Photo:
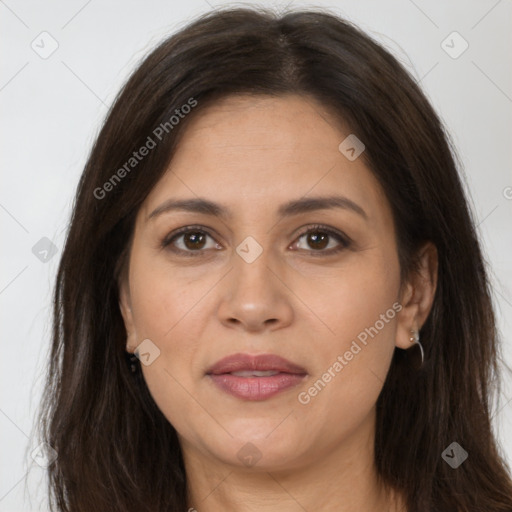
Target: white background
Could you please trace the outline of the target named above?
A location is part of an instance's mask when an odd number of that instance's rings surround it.
[[[0,34],[3,52],[0,61],[0,95],[2,140],[1,160],[0,219],[2,242],[0,277],[1,344],[0,371],[0,512],[46,510],[43,470],[36,465],[30,470],[30,451],[35,448],[33,419],[40,396],[49,340],[51,292],[74,192],[89,150],[115,94],[134,67],[162,38],[182,27],[199,14],[226,3],[200,0],[178,3],[167,1],[74,0],[70,1],[0,0]],[[510,53],[512,46],[512,6],[510,0],[459,0],[455,1],[397,0],[376,1],[340,0],[329,3],[318,1],[315,6],[324,6],[356,23],[380,42],[403,62],[420,83],[452,135],[465,167],[466,179],[492,277],[500,328],[504,339],[504,359],[512,366],[512,187],[512,128],[512,79]],[[512,383],[508,379],[493,419],[508,462],[512,461]],[[469,43],[469,48],[455,60],[446,53],[440,44],[455,30]],[[44,236],[52,240],[59,250],[46,264],[35,257],[31,249]],[[44,60],[31,48],[31,43],[42,45],[40,33],[46,31],[59,43],[56,51]],[[266,6],[313,6],[302,2],[261,2]]]

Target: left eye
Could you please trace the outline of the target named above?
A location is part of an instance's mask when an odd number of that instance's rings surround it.
[[[210,234],[200,227],[186,227],[177,232],[172,234],[164,239],[161,244],[163,248],[167,248],[175,253],[187,256],[197,256],[204,252],[202,249],[221,249],[222,247],[213,238]],[[312,253],[320,253],[317,255],[327,255],[336,253],[346,248],[350,245],[349,239],[341,234],[328,228],[320,226],[309,227],[309,229],[298,236],[297,240],[292,246],[297,249],[309,251]],[[300,246],[300,239],[305,239],[310,248]],[[212,242],[208,248],[207,244],[207,238],[211,238]],[[337,242],[332,245],[333,240]]]
[[[312,228],[299,236],[298,241],[305,237],[306,242],[313,251],[311,252],[319,252],[331,254],[338,252],[349,246],[347,239],[340,234],[329,229],[319,227],[317,228]],[[339,243],[334,243],[334,246],[329,244],[334,240]],[[299,247],[298,248],[307,250],[309,248]]]

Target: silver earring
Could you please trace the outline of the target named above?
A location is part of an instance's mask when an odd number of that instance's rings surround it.
[[[413,345],[407,352],[411,359],[411,364],[415,370],[419,370],[423,366],[424,362],[424,351],[421,343],[420,342],[419,332],[411,328],[411,335],[410,340]]]

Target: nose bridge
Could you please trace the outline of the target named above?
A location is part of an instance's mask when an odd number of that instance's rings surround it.
[[[269,237],[258,236],[261,243],[253,236],[249,235],[238,244],[236,248],[233,260],[233,276],[235,287],[237,292],[244,292],[244,288],[260,294],[272,295],[272,289],[275,285],[272,274],[269,269],[272,265],[273,253],[272,249],[269,245]]]
[[[244,326],[247,330],[258,330],[270,324],[275,325],[287,324],[291,320],[292,314],[291,305],[286,292],[286,288],[276,274],[274,267],[280,267],[274,257],[274,252],[268,244],[271,237],[260,236],[261,243],[254,237],[249,235],[239,243],[233,255],[233,267],[230,273],[228,286],[221,298],[221,304],[219,310],[220,320],[230,325],[236,324]]]

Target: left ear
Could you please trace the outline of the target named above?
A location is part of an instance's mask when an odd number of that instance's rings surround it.
[[[429,315],[433,302],[437,285],[438,271],[438,256],[437,249],[432,242],[426,242],[419,250],[417,256],[417,266],[411,270],[406,283],[403,285],[399,302],[403,306],[397,316],[397,323],[396,346],[403,349],[407,349],[411,347],[412,343],[410,339],[412,335],[411,330],[419,331]]]

